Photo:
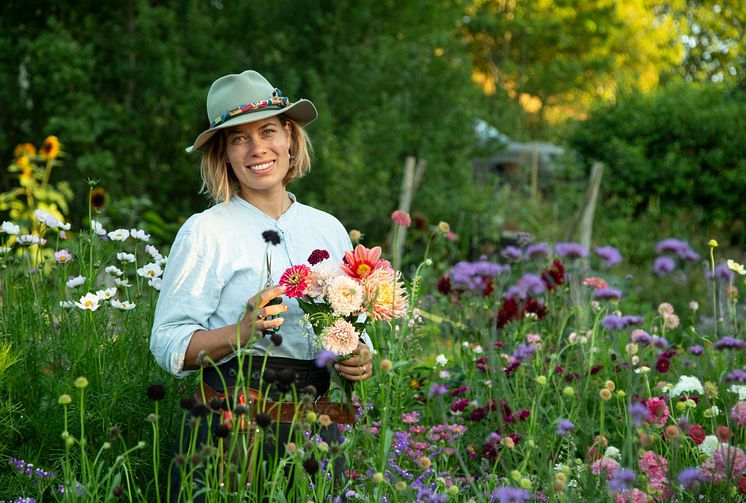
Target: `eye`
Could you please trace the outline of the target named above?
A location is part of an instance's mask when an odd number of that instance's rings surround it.
[[[247,139],[246,135],[240,134],[242,135],[236,135],[231,138],[231,144],[236,145],[244,143],[248,140]]]

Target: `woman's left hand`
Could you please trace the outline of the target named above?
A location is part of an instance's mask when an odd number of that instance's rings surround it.
[[[370,349],[365,343],[359,342],[358,346],[351,354],[352,356],[344,360],[336,361],[335,368],[341,376],[351,381],[364,381],[372,376],[372,362]]]

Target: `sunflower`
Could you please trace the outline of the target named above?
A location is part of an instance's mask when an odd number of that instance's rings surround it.
[[[94,187],[90,194],[90,204],[95,210],[100,211],[105,207],[106,203],[106,192],[103,188],[99,187]]]
[[[24,143],[16,146],[14,150],[14,154],[17,159],[23,156],[34,156],[37,152],[36,148],[33,144],[29,143]]]
[[[42,156],[48,159],[54,159],[59,155],[61,146],[59,140],[56,136],[50,135],[44,140],[41,152]]]

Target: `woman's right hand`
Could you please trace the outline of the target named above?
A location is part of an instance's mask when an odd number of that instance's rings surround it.
[[[244,344],[255,337],[261,338],[262,332],[266,330],[277,329],[284,323],[284,319],[278,315],[287,312],[288,306],[282,303],[280,296],[285,293],[286,287],[277,285],[265,289],[253,296],[247,303],[245,313],[241,321],[241,339]],[[279,302],[270,304],[274,299],[278,299]]]

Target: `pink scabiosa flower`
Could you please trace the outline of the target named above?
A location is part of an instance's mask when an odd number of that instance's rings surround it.
[[[649,500],[647,494],[639,489],[633,487],[631,490],[621,493],[616,494],[616,503],[649,503]]]
[[[649,479],[651,487],[660,490],[665,490],[668,483],[666,476],[667,472],[668,472],[667,461],[663,456],[659,455],[652,451],[643,451],[638,463],[639,468]]]
[[[595,289],[605,288],[609,286],[607,281],[599,277],[595,276],[591,276],[583,280],[583,285],[590,286]]]
[[[376,269],[367,276],[363,282],[365,295],[365,303],[371,311],[372,318],[376,321],[380,320],[389,321],[393,319],[403,317],[406,313],[408,305],[407,294],[402,282],[399,279],[398,273],[389,267],[381,267]]]
[[[391,214],[391,218],[393,222],[405,228],[409,227],[411,224],[411,219],[410,214],[402,210],[396,210]]]
[[[669,410],[664,399],[657,397],[652,397],[647,400],[646,405],[648,409],[648,422],[662,426],[666,423],[669,416]]]
[[[738,427],[742,427],[746,426],[746,402],[739,402],[731,408],[730,417],[734,423]]]
[[[348,316],[361,311],[363,303],[363,290],[359,282],[345,275],[341,275],[332,279],[329,284],[327,290],[327,296],[329,303],[336,315],[343,316]]]
[[[308,285],[311,269],[305,265],[297,265],[286,269],[280,279],[279,284],[286,287],[285,295],[290,298],[299,298],[303,296]]]
[[[717,448],[712,455],[701,464],[701,470],[709,482],[716,483],[720,483],[732,478],[735,479],[742,475],[746,475],[746,455],[742,449],[731,445],[724,444]]]
[[[620,464],[615,460],[611,458],[603,457],[599,459],[592,463],[591,468],[591,472],[595,475],[604,475],[607,481],[613,479],[616,473],[620,469]]]
[[[352,324],[343,319],[338,319],[331,325],[325,328],[322,333],[322,340],[324,349],[338,355],[346,355],[350,354],[357,348],[359,341],[359,335]]]

